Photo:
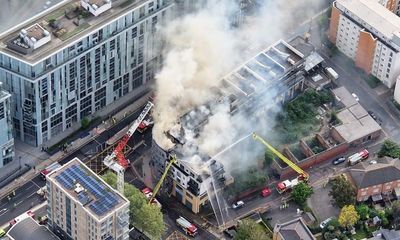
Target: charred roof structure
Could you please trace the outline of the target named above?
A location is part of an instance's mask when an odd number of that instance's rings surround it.
[[[232,177],[225,172],[223,164],[216,157],[200,150],[198,139],[209,121],[218,111],[222,106],[228,109],[227,111],[232,119],[240,115],[248,116],[250,125],[252,116],[261,112],[268,112],[271,106],[278,105],[293,98],[305,88],[305,80],[307,73],[304,69],[306,60],[311,51],[301,52],[286,41],[280,40],[259,53],[222,78],[219,86],[209,90],[213,93],[214,99],[192,109],[181,116],[177,121],[175,126],[165,132],[165,137],[170,144],[164,144],[166,139],[154,139],[152,162],[156,176],[160,176],[171,156],[175,155],[178,161],[172,168],[170,182],[166,181],[168,188],[176,198],[190,208],[193,212],[198,213],[206,202],[210,201],[219,224],[225,223],[223,206],[224,200],[216,200],[217,196],[209,193],[223,187],[233,181]]]

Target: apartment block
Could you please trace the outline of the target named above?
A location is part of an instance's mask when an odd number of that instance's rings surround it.
[[[354,61],[356,66],[362,69],[367,73],[376,77],[390,88],[395,85],[396,79],[400,72],[400,18],[388,10],[376,1],[364,0],[337,0],[333,3],[329,33],[330,41],[334,43],[338,48],[342,52]]]
[[[222,210],[230,207],[222,196],[222,189],[233,182],[233,177],[225,170],[222,162],[211,157],[209,153],[200,150],[198,146],[200,133],[206,128],[209,121],[214,116],[218,107],[225,106],[229,109],[229,113],[234,123],[236,118],[247,117],[249,125],[256,124],[254,115],[269,112],[267,106],[279,105],[284,102],[292,99],[299,93],[304,90],[306,78],[306,59],[310,52],[302,52],[283,40],[279,40],[242,64],[223,78],[218,86],[212,89],[215,98],[201,105],[196,106],[180,116],[175,125],[169,129],[168,128],[160,138],[155,133],[152,145],[152,158],[151,163],[154,178],[158,180],[173,156],[177,158],[177,163],[173,164],[165,181],[164,189],[193,212],[197,213],[201,212],[206,204],[213,207],[218,225],[224,224],[228,213]]]
[[[129,239],[129,201],[105,182],[83,163],[77,158],[75,158],[47,176],[47,215],[49,219],[48,224],[57,235],[63,239],[112,240],[110,239],[121,240]]]
[[[1,88],[1,83],[0,86],[0,124],[2,127],[0,130],[0,168],[8,164],[13,161],[14,157],[14,140],[12,132],[12,127],[11,106],[11,94]]]
[[[398,0],[375,0],[379,3],[395,14],[398,15],[399,15],[400,11],[400,4],[399,6],[400,1]]]
[[[53,137],[79,123],[83,118],[93,116],[96,112],[117,101],[124,96],[133,96],[151,80],[162,62],[160,51],[162,42],[156,29],[158,24],[164,24],[170,16],[174,3],[169,0],[120,0],[116,1],[106,0],[65,0],[60,3],[23,23],[3,33],[0,37],[0,79],[4,84],[4,88],[12,94],[12,105],[11,110],[16,137],[29,144],[36,146],[41,145]]]

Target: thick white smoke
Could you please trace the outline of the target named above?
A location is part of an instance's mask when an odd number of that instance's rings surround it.
[[[169,130],[179,119],[179,117],[190,109],[205,103],[215,98],[213,87],[219,85],[222,77],[228,73],[236,66],[250,58],[249,51],[254,55],[260,50],[282,38],[287,38],[289,29],[297,24],[299,20],[304,21],[309,19],[316,11],[321,0],[291,1],[265,1],[254,15],[240,28],[231,28],[231,17],[239,10],[233,0],[209,0],[205,7],[197,12],[175,20],[163,28],[166,45],[165,59],[163,67],[156,77],[156,86],[155,125],[153,129],[153,135],[157,143],[164,148],[168,148],[172,146],[170,141],[165,137],[164,132]],[[271,107],[273,94],[267,94],[259,104],[260,109],[256,116],[236,115],[232,117],[229,112],[229,106],[224,105],[215,107],[213,116],[209,118],[198,138],[197,146],[203,151],[212,156],[239,137],[254,131],[268,131],[274,124],[272,115],[268,115],[263,110]],[[238,148],[242,157],[247,157],[263,154],[262,147],[254,146],[259,144],[250,142]],[[230,160],[223,160],[224,165],[228,165]],[[236,153],[231,153],[233,157]]]

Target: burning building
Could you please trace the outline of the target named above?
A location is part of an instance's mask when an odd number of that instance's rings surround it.
[[[213,95],[213,99],[191,109],[177,119],[175,125],[169,129],[165,129],[164,134],[155,134],[152,149],[152,165],[155,178],[159,179],[171,157],[176,155],[177,163],[172,166],[164,188],[195,213],[200,212],[203,206],[210,202],[216,215],[219,225],[224,221],[224,208],[220,205],[227,204],[222,200],[218,199],[219,190],[234,181],[226,169],[227,161],[221,161],[221,153],[235,144],[233,140],[257,130],[260,112],[267,115],[271,109],[286,101],[293,99],[296,95],[304,90],[307,72],[305,69],[307,56],[312,52],[309,48],[298,48],[283,40],[279,41],[262,51],[227,75],[220,80],[218,87],[214,87],[209,90]],[[208,151],[205,143],[212,144],[212,140],[204,133],[208,131],[211,123],[219,115],[223,115],[219,120],[226,123],[220,132],[216,131],[217,136],[224,131],[233,133],[230,139],[223,139],[216,151]],[[247,126],[231,124],[243,118],[249,119]],[[239,153],[238,157],[243,157]]]

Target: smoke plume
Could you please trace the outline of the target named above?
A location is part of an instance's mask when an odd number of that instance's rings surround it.
[[[287,39],[292,28],[314,15],[319,7],[321,0],[291,1],[266,1],[257,7],[240,27],[232,27],[232,23],[239,10],[239,5],[230,0],[209,0],[206,5],[194,13],[183,16],[163,26],[163,35],[166,41],[165,57],[162,70],[156,75],[156,85],[155,124],[153,130],[153,137],[160,146],[167,149],[172,146],[170,141],[165,137],[164,132],[169,130],[179,121],[179,117],[192,108],[208,102],[216,97],[213,88],[219,85],[223,77],[237,66],[278,40],[282,38]],[[251,116],[244,114],[230,115],[229,106],[222,104],[213,108],[213,113],[197,138],[197,148],[213,157],[223,147],[235,141],[239,137],[255,131],[268,132],[274,124],[274,114],[279,108],[272,104],[274,93],[267,93],[257,104],[259,110]],[[233,156],[240,156],[250,159],[263,153],[263,147],[250,143],[251,139],[227,154]],[[233,161],[224,159],[224,165],[230,165]],[[194,153],[188,149],[187,153]],[[194,156],[188,156],[189,160]],[[243,160],[240,164],[245,164]]]

